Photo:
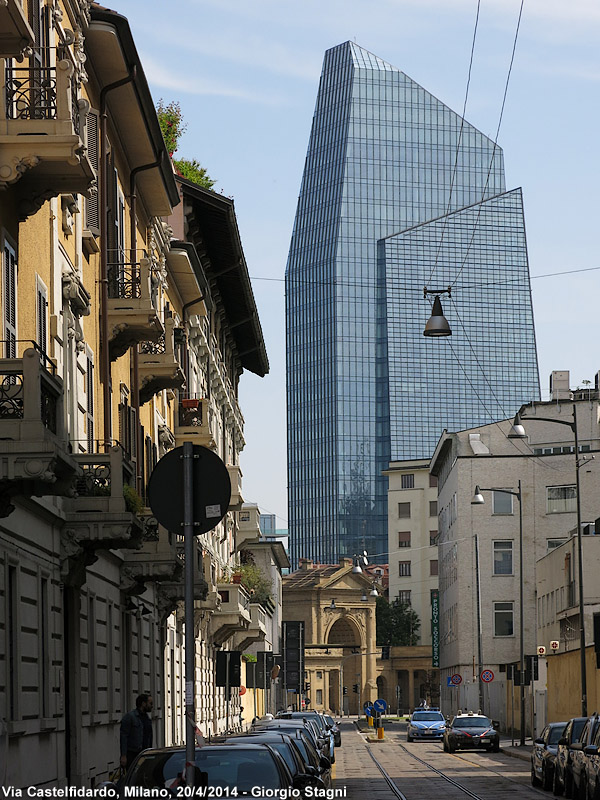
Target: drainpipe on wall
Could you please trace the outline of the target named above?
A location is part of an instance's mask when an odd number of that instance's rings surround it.
[[[127,77],[107,85],[101,90],[100,97],[100,197],[99,201],[100,211],[99,217],[100,229],[100,300],[101,312],[100,316],[101,368],[101,380],[103,387],[103,424],[104,444],[105,452],[110,445],[112,437],[111,400],[111,371],[108,338],[108,235],[107,224],[108,202],[108,164],[107,135],[107,94],[111,91],[132,82],[137,74],[135,64]]]

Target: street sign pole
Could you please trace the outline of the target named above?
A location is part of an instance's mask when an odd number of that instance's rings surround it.
[[[193,489],[193,443],[184,441],[183,448],[183,484],[184,516],[183,527],[185,563],[184,587],[185,607],[185,694],[186,766],[186,784],[189,788],[194,785],[195,769],[195,655],[194,624],[194,547],[195,543],[194,530]]]

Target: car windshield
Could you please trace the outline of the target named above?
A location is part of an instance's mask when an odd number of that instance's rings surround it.
[[[281,781],[273,755],[269,750],[256,748],[246,749],[236,746],[228,748],[215,748],[209,746],[196,751],[196,781],[199,786],[218,787],[247,792],[251,792],[254,787],[277,789],[281,788]],[[152,752],[140,756],[132,773],[127,777],[126,785],[152,789],[170,787],[185,770],[185,751]]]
[[[562,736],[564,731],[564,727],[560,726],[551,729],[548,744],[552,745],[557,744],[559,740]]]
[[[412,721],[444,721],[444,716],[439,712],[415,712],[412,717]]]
[[[492,725],[489,719],[484,717],[471,717],[468,716],[457,718],[453,721],[453,727],[458,728],[491,728]]]

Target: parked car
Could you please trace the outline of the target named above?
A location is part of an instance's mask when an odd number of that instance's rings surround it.
[[[338,724],[335,721],[330,715],[325,714],[324,718],[327,724],[332,732],[334,736],[334,745],[337,747],[341,746],[341,731]]]
[[[459,749],[469,749],[482,748],[494,752],[499,752],[499,734],[489,717],[471,712],[457,714],[446,726],[443,737],[443,751],[452,753]]]
[[[224,741],[228,744],[244,746],[250,743],[266,743],[282,756],[288,767],[293,779],[298,779],[297,783],[304,779],[306,787],[313,789],[325,789],[326,785],[318,769],[305,760],[295,741],[287,734],[274,731],[266,731],[262,732],[252,732],[242,735],[229,737]]]
[[[600,725],[598,725],[591,744],[584,747],[585,763],[584,768],[584,772],[581,779],[579,795],[582,800],[598,800],[600,797]]]
[[[310,739],[316,750],[321,754],[329,757],[329,737],[326,738],[321,736],[315,726],[310,720],[298,719],[284,719],[279,718],[271,720],[259,720],[252,725],[252,730],[260,730],[284,728],[290,729],[297,728],[303,729]]]
[[[273,731],[286,734],[293,738],[301,752],[305,762],[314,767],[322,778],[327,786],[331,786],[331,763],[328,757],[320,753],[315,747],[305,728],[292,726],[287,726],[280,728],[273,728],[269,732]]]
[[[567,722],[561,722],[547,724],[541,734],[534,742],[531,755],[531,785],[537,785],[541,784],[543,789],[548,790],[553,787],[555,765],[559,740],[563,735]]]
[[[278,713],[277,718],[286,719],[308,719],[316,725],[319,735],[329,740],[329,757],[332,763],[335,763],[335,753],[334,751],[335,743],[333,734],[327,725],[322,714],[316,711],[288,712],[287,711]]]
[[[407,727],[407,741],[411,742],[416,739],[429,740],[435,740],[442,739],[445,731],[446,723],[444,716],[439,710],[425,709],[415,709],[409,719]]]
[[[564,793],[567,798],[571,798],[572,794],[572,780],[571,745],[578,741],[588,717],[576,717],[569,720],[561,737],[558,742],[554,773],[553,788],[554,794],[558,796]]]
[[[236,796],[256,796],[257,789],[277,793],[294,788],[302,791],[305,787],[305,779],[294,779],[281,755],[266,743],[258,744],[249,743],[243,746],[223,744],[209,745],[196,749],[195,755],[196,775],[195,785],[210,790],[224,790],[224,795],[235,791]],[[135,787],[148,791],[169,789],[175,792],[178,786],[185,785],[185,771],[186,757],[185,748],[177,747],[144,750],[137,756],[120,787],[122,797],[128,788]]]
[[[585,780],[585,765],[586,757],[585,748],[592,744],[593,741],[600,725],[600,717],[595,712],[585,723],[581,734],[579,740],[570,746],[571,760],[572,786],[572,797],[578,800],[584,800],[584,796],[582,792],[583,784]]]

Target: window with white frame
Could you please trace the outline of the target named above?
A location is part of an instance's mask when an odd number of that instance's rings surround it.
[[[577,498],[575,485],[567,485],[563,486],[551,486],[547,487],[547,514],[574,512],[576,511],[576,502]]]
[[[411,590],[402,590],[398,592],[397,599],[399,603],[410,605],[411,603]]]
[[[513,514],[513,496],[506,491],[500,490],[493,490],[493,514]]]
[[[318,705],[322,705],[323,701],[323,690],[321,689],[317,689],[316,692],[316,704]]]
[[[513,575],[513,542],[510,540],[499,540],[493,542],[493,575]]]
[[[564,537],[559,539],[546,539],[547,547],[547,553],[554,549],[560,546],[567,541]]]
[[[400,577],[406,577],[411,575],[411,561],[399,561],[399,571],[398,573]]]
[[[494,622],[494,636],[499,637],[510,636],[514,635],[514,606],[513,602],[494,602],[493,606]]]

